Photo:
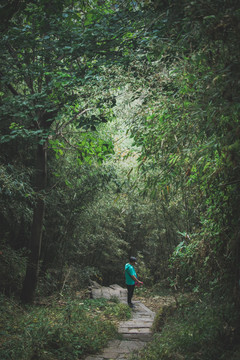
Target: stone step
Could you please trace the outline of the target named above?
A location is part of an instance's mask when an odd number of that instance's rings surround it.
[[[148,314],[144,312],[138,312],[134,310],[132,313],[132,317],[135,318],[146,318],[153,319],[155,318],[155,314]]]
[[[145,319],[144,321],[141,319],[135,319],[137,320],[132,320],[124,322],[121,322],[120,327],[121,328],[125,327],[132,328],[136,327],[141,328],[150,328],[152,326],[153,322],[152,320],[146,321]]]
[[[124,329],[124,327],[119,329],[119,333],[124,334],[124,333],[135,334],[149,334],[151,333],[151,329],[149,328],[131,328],[125,327]]]
[[[137,333],[139,334],[133,333],[134,334],[125,333],[127,334],[122,334],[123,339],[132,340],[130,341],[136,340],[145,342],[145,343],[151,340],[152,336],[152,334],[150,333],[141,333],[143,334]]]

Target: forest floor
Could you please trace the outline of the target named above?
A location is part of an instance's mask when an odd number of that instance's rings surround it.
[[[113,296],[106,298],[90,298],[88,289],[79,291],[71,296],[39,298],[34,305],[25,307],[18,302],[0,295],[0,311],[1,315],[0,328],[1,335],[0,348],[0,359],[9,359],[9,353],[12,359],[31,359],[36,358],[50,360],[58,358],[73,359],[104,360],[109,359],[155,360],[162,359],[197,359],[202,360],[211,359],[234,360],[240,359],[240,350],[239,311],[227,297],[211,296],[195,293],[174,293],[170,290],[155,285],[152,289],[143,288],[136,288],[133,297],[134,309],[130,309],[126,304],[126,288],[119,301]]]
[[[142,296],[138,295],[134,297],[134,299],[140,301],[152,311],[156,313],[164,306],[167,306],[176,303],[175,297],[170,295],[162,296],[157,295],[149,296]]]

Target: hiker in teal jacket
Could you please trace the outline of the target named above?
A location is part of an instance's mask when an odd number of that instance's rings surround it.
[[[125,266],[125,276],[128,293],[128,304],[131,308],[134,306],[131,302],[134,290],[136,284],[140,285],[143,283],[137,279],[137,275],[134,266],[136,262],[136,258],[131,256],[130,259],[129,264],[128,262]]]

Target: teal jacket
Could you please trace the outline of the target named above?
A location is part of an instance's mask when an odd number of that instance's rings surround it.
[[[134,285],[135,283],[135,279],[134,281],[131,277],[133,274],[137,279],[137,275],[136,272],[134,268],[131,264],[127,263],[125,266],[125,274],[126,284],[129,285]]]

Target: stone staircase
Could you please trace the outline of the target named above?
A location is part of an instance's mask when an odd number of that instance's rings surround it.
[[[125,339],[146,341],[150,340],[152,334],[151,329],[153,322],[155,314],[153,312],[140,302],[135,302],[134,308],[132,312],[132,316],[131,320],[127,321],[121,322],[119,326],[118,331],[122,336]]]
[[[150,339],[151,339],[152,333],[151,329],[155,315],[155,313],[148,309],[145,305],[138,301],[136,301],[132,310],[132,318],[129,320],[120,322],[118,329],[118,331],[122,338],[121,340],[114,340],[110,341],[107,347],[103,350],[101,354],[88,356],[85,360],[107,360],[105,359],[114,360],[122,360],[131,358],[132,353],[143,348]],[[98,288],[96,292],[92,291],[92,297],[104,297],[103,294],[104,294],[109,298],[116,296],[119,298],[122,303],[127,303],[126,300],[127,295],[126,290],[117,285],[113,285],[108,288],[104,287],[103,289]]]

